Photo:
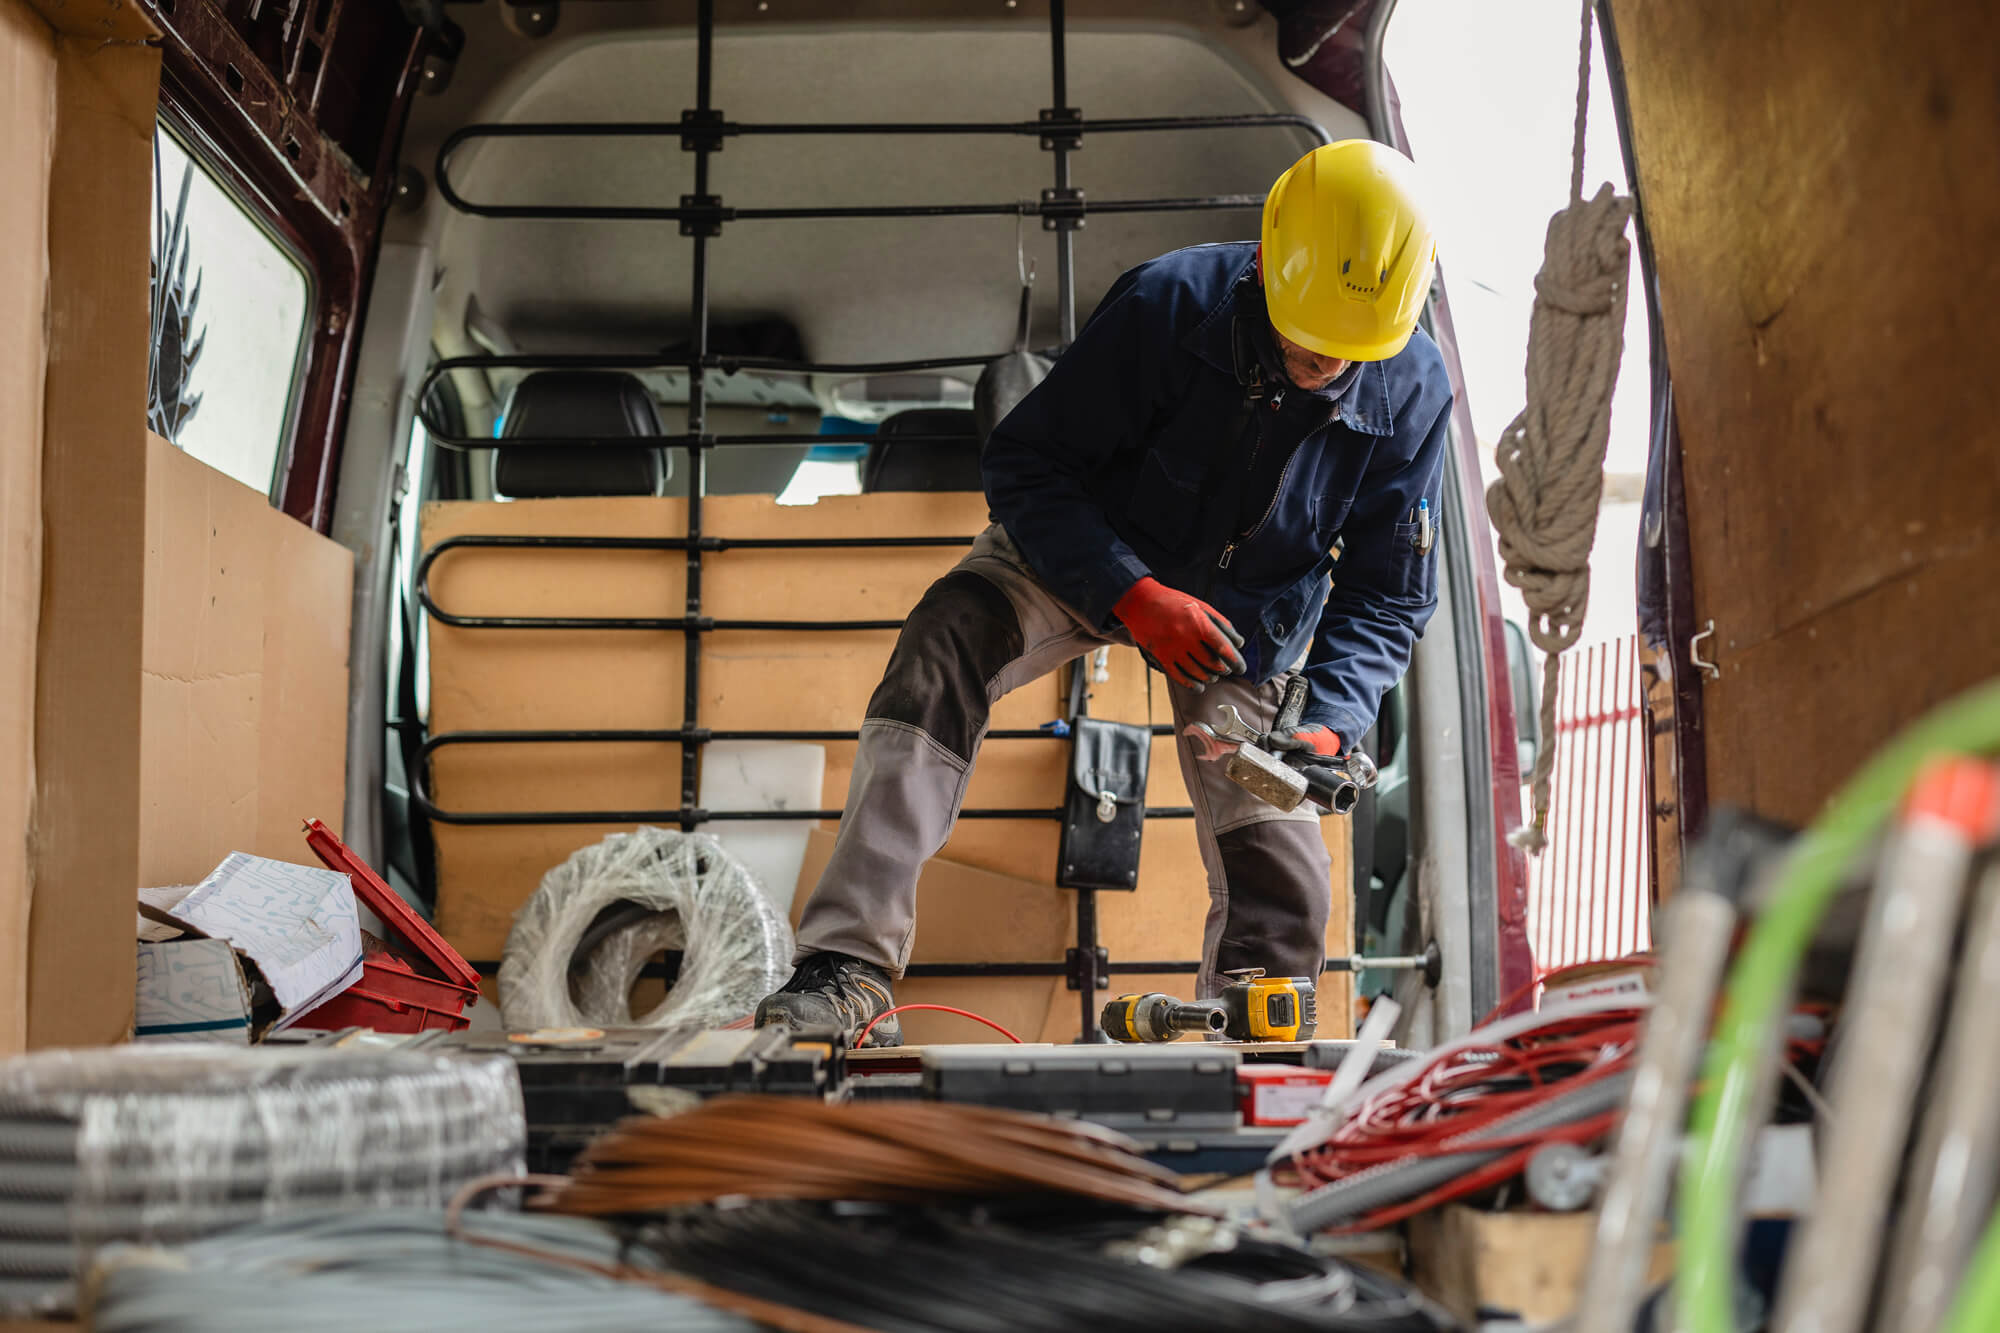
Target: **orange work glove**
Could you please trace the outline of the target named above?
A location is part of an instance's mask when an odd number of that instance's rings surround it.
[[[1247,670],[1238,650],[1245,640],[1218,611],[1201,600],[1146,577],[1134,585],[1114,606],[1114,613],[1127,628],[1141,651],[1173,681],[1199,691],[1205,684]]]

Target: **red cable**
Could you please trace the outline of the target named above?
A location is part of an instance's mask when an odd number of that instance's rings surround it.
[[[992,1020],[967,1010],[945,1005],[922,1003],[910,1003],[892,1007],[875,1016],[860,1031],[853,1043],[855,1049],[862,1047],[875,1026],[885,1019],[902,1012],[912,1010],[926,1010],[944,1012],[975,1020],[1000,1033],[1016,1044],[1025,1044],[1021,1038],[1004,1026]]]
[[[1537,1148],[1551,1141],[1588,1142],[1610,1130],[1617,1113],[1606,1113],[1549,1131],[1507,1134],[1502,1121],[1623,1069],[1635,1055],[1641,1018],[1636,1011],[1610,1011],[1590,1015],[1550,1015],[1542,1025],[1507,1040],[1437,1056],[1419,1074],[1363,1103],[1325,1142],[1294,1157],[1290,1172],[1309,1190],[1378,1167],[1474,1148],[1506,1149],[1505,1154],[1414,1199],[1390,1205],[1340,1225],[1337,1230],[1374,1229],[1447,1201],[1482,1191],[1517,1175]]]

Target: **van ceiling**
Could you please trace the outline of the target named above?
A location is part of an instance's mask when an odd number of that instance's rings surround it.
[[[1011,343],[1018,299],[1016,222],[1006,218],[730,222],[710,249],[713,320],[782,316],[801,330],[809,357],[840,360],[993,355]],[[1049,35],[1040,18],[954,23],[729,24],[726,11],[715,42],[714,105],[737,121],[1031,120],[1051,102]],[[456,345],[468,299],[522,351],[645,351],[684,336],[689,305],[691,247],[672,222],[499,220],[448,211],[433,190],[421,218],[398,223],[404,237],[419,224],[438,245],[441,343]],[[695,42],[682,5],[678,27],[606,27],[611,12],[640,23],[653,5],[569,4],[554,36],[529,42],[501,26],[493,3],[461,11],[469,39],[451,90],[418,102],[404,159],[429,166],[444,135],[471,121],[674,121],[694,102]],[[1201,23],[1093,20],[1089,7],[1073,6],[1068,45],[1069,101],[1089,117],[1304,111],[1340,137],[1362,132],[1357,118],[1288,74],[1277,60],[1275,21],[1224,26],[1214,5],[1184,5]],[[712,190],[731,206],[999,202],[1034,198],[1051,183],[1052,159],[1031,137],[733,138],[712,161]],[[470,201],[673,205],[692,188],[692,159],[672,136],[655,139],[486,141],[465,147],[452,160],[452,183]],[[1270,129],[1095,136],[1072,159],[1073,178],[1090,199],[1260,192],[1312,142],[1298,130]],[[1076,238],[1078,321],[1124,268],[1185,244],[1255,237],[1254,211],[1096,216]],[[1056,340],[1054,246],[1032,217],[1018,231],[1038,272],[1037,341]]]

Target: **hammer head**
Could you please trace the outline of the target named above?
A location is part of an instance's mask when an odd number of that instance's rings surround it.
[[[1275,808],[1287,812],[1294,810],[1305,800],[1308,788],[1307,778],[1299,770],[1285,763],[1278,757],[1258,747],[1246,743],[1238,746],[1227,762],[1225,772],[1230,779]]]

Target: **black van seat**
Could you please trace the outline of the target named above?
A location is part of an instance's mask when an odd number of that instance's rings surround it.
[[[589,444],[584,441],[664,434],[657,407],[641,381],[630,373],[607,371],[547,370],[530,373],[517,386],[507,409],[501,438],[554,437],[577,439],[578,445],[516,448],[496,450],[495,490],[512,499],[657,494],[671,469],[663,449]]]
[[[964,409],[924,408],[899,412],[882,422],[864,465],[862,485],[864,492],[893,491],[983,491],[980,463],[980,440],[974,411]],[[908,435],[964,437],[962,443],[897,443],[897,437]]]

